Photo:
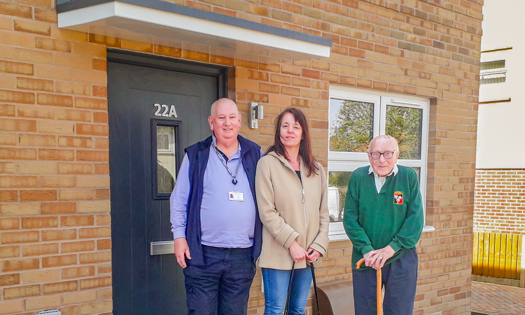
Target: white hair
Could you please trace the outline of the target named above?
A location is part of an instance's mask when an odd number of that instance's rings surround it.
[[[378,140],[382,140],[394,142],[396,146],[396,150],[399,151],[399,146],[397,140],[393,137],[389,135],[381,135],[377,136],[370,141],[368,148],[369,151],[374,141]]]

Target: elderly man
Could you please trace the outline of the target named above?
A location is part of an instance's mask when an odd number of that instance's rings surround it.
[[[208,120],[213,135],[203,141],[188,147],[170,201],[172,230],[174,237],[174,250],[177,261],[184,270],[187,299],[189,314],[202,315],[218,315],[246,314],[250,288],[256,269],[255,262],[261,252],[262,226],[257,210],[255,196],[255,176],[256,166],[262,152],[258,145],[238,135],[241,124],[241,117],[235,103],[228,99],[220,99],[211,106],[211,115]]]
[[[395,164],[399,156],[398,142],[392,137],[384,135],[375,138],[370,142],[368,155],[371,166],[361,167],[354,171],[349,182],[345,205],[344,227],[353,245],[352,259],[354,267],[353,274],[355,315],[375,315],[377,311],[376,300],[376,273],[374,269],[383,268],[382,284],[385,289],[384,302],[384,315],[412,315],[416,290],[418,262],[415,246],[419,239],[424,225],[422,200],[417,175],[413,169]],[[354,264],[364,256],[366,267],[356,270]]]

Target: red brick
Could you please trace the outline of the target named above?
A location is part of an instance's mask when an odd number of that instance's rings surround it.
[[[43,105],[61,106],[64,107],[72,107],[73,105],[73,98],[70,96],[59,95],[47,94],[41,94],[39,93],[37,97],[37,103]]]
[[[74,151],[72,150],[68,150],[46,149],[39,149],[38,153],[39,159],[44,160],[54,160],[69,161],[73,161],[74,159]]]
[[[20,271],[23,270],[39,269],[40,267],[40,262],[38,258],[31,258],[27,259],[12,259],[0,262],[2,272]]]
[[[38,256],[43,255],[58,254],[59,252],[59,247],[57,243],[52,243],[54,244],[42,244],[30,245],[22,246],[22,255],[25,256]]]
[[[66,202],[64,203],[42,203],[42,214],[71,214],[76,212],[76,203],[72,202]]]
[[[103,151],[83,150],[77,150],[77,160],[80,161],[88,161],[101,162],[105,162],[109,161],[109,151]]]
[[[42,241],[50,241],[63,240],[67,240],[76,239],[77,234],[77,230],[45,230],[43,231],[42,232]]]
[[[110,237],[111,235],[111,228],[81,228],[79,232],[79,237],[82,238],[95,238]]]
[[[20,199],[22,202],[41,201],[53,201],[57,200],[57,194],[55,190],[22,190],[20,193]]]
[[[45,35],[47,36],[51,35],[51,26],[47,23],[37,22],[33,21],[19,20],[15,20],[14,23],[14,27],[15,31],[27,32],[41,35]]]
[[[11,299],[27,297],[32,296],[40,295],[40,286],[38,285],[32,285],[30,286],[17,287],[11,288],[7,288],[3,290],[4,294],[4,299]]]
[[[0,219],[0,230],[8,230],[19,229],[20,227],[20,223],[18,218],[4,218]]]
[[[61,226],[87,226],[94,225],[94,216],[92,215],[84,215],[80,216],[62,216],[60,220]]]
[[[98,99],[82,98],[77,97],[76,99],[75,97],[75,107],[78,108],[96,109],[103,110],[107,110],[107,101],[102,99]]]
[[[30,132],[35,132],[36,130],[36,121],[32,120],[10,119],[0,119],[0,131],[9,131]]]
[[[110,262],[111,260],[111,251],[105,251],[107,252],[86,253],[84,253],[80,254],[80,264],[94,264],[104,262]]]
[[[38,231],[26,231],[22,232],[6,232],[2,233],[1,238],[1,243],[4,244],[25,243],[31,242],[35,242],[39,241],[40,237]]]
[[[73,265],[77,264],[77,256],[73,254],[74,255],[49,256],[51,257],[42,257],[42,266],[43,268],[56,267],[64,266]]]
[[[77,124],[77,134],[86,135],[104,136],[108,136],[109,132],[108,126],[106,125],[101,125],[81,124]]]
[[[61,253],[80,252],[91,251],[95,250],[95,242],[93,241],[81,241],[77,242],[65,242],[61,243]],[[82,255],[80,257],[80,263],[83,264]]]
[[[16,74],[31,75],[33,75],[34,72],[33,65],[25,63],[14,62],[8,61],[0,61],[0,72]]]
[[[9,3],[1,2],[0,3],[0,14],[16,16],[31,19],[32,17],[32,8],[27,6],[22,6]]]
[[[95,267],[93,266],[81,266],[83,267],[63,268],[62,271],[62,278],[64,279],[77,278],[90,276],[94,276],[95,274]]]
[[[20,284],[20,274],[2,274],[4,275],[0,275],[0,286],[10,286],[18,284]]]
[[[10,258],[19,257],[20,255],[20,251],[19,246],[0,246],[0,258]],[[3,270],[4,272],[9,270]],[[1,262],[0,265],[1,267]]]
[[[100,250],[110,250],[112,248],[112,244],[110,239],[106,240],[97,240],[97,249]]]
[[[107,287],[112,285],[112,278],[110,277],[100,277],[96,278],[86,279],[80,281],[82,290],[90,289],[94,288]]]
[[[3,176],[1,177],[0,178],[0,188],[24,188],[37,187],[37,177],[35,176]]]
[[[43,292],[45,295],[48,294],[61,293],[65,292],[76,291],[78,288],[78,282],[76,281],[65,281],[67,282],[52,283],[44,284],[43,287]]]
[[[0,202],[17,202],[18,200],[18,191],[8,190],[0,190]]]
[[[107,97],[107,87],[102,86],[98,86],[94,85],[92,89],[93,96],[98,97]]]

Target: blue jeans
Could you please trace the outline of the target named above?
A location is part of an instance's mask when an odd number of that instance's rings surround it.
[[[291,270],[281,270],[262,268],[262,274],[264,283],[265,309],[264,315],[282,315],[284,310],[287,296],[291,272]],[[304,315],[307,301],[312,281],[312,276],[310,267],[303,269],[295,269],[292,284],[289,309],[289,315]]]
[[[203,250],[205,266],[188,265],[184,270],[188,310],[188,315],[246,315],[250,288],[256,271],[255,263],[252,259],[252,248],[220,248],[203,246]]]
[[[418,268],[418,259],[416,249],[411,249],[400,258],[391,264],[382,268],[382,284],[385,289],[383,307],[384,315],[412,315],[416,292]],[[376,294],[376,270],[370,269],[364,270],[353,270],[354,306],[356,315],[373,315],[377,314]]]

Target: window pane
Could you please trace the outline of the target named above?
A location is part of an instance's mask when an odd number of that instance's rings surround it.
[[[421,159],[421,148],[422,126],[422,109],[413,108],[388,105],[386,109],[386,118],[385,133],[395,138],[399,144],[400,154],[399,159]]]
[[[416,172],[419,183],[421,183],[420,177],[420,173],[421,169],[420,167],[410,167]]]
[[[497,60],[499,61],[482,62],[480,66],[480,70],[487,70],[496,69],[505,68],[505,60]]]
[[[358,101],[331,99],[330,102],[330,151],[353,152],[366,152],[368,148],[368,144],[372,140],[374,123],[374,103],[370,103]]]
[[[348,183],[351,176],[353,172],[329,172],[328,204],[329,214],[330,218],[330,222],[339,222],[343,220],[344,209],[344,205],[346,197]]]
[[[171,193],[174,187],[176,174],[175,128],[170,126],[157,126],[157,193]]]

